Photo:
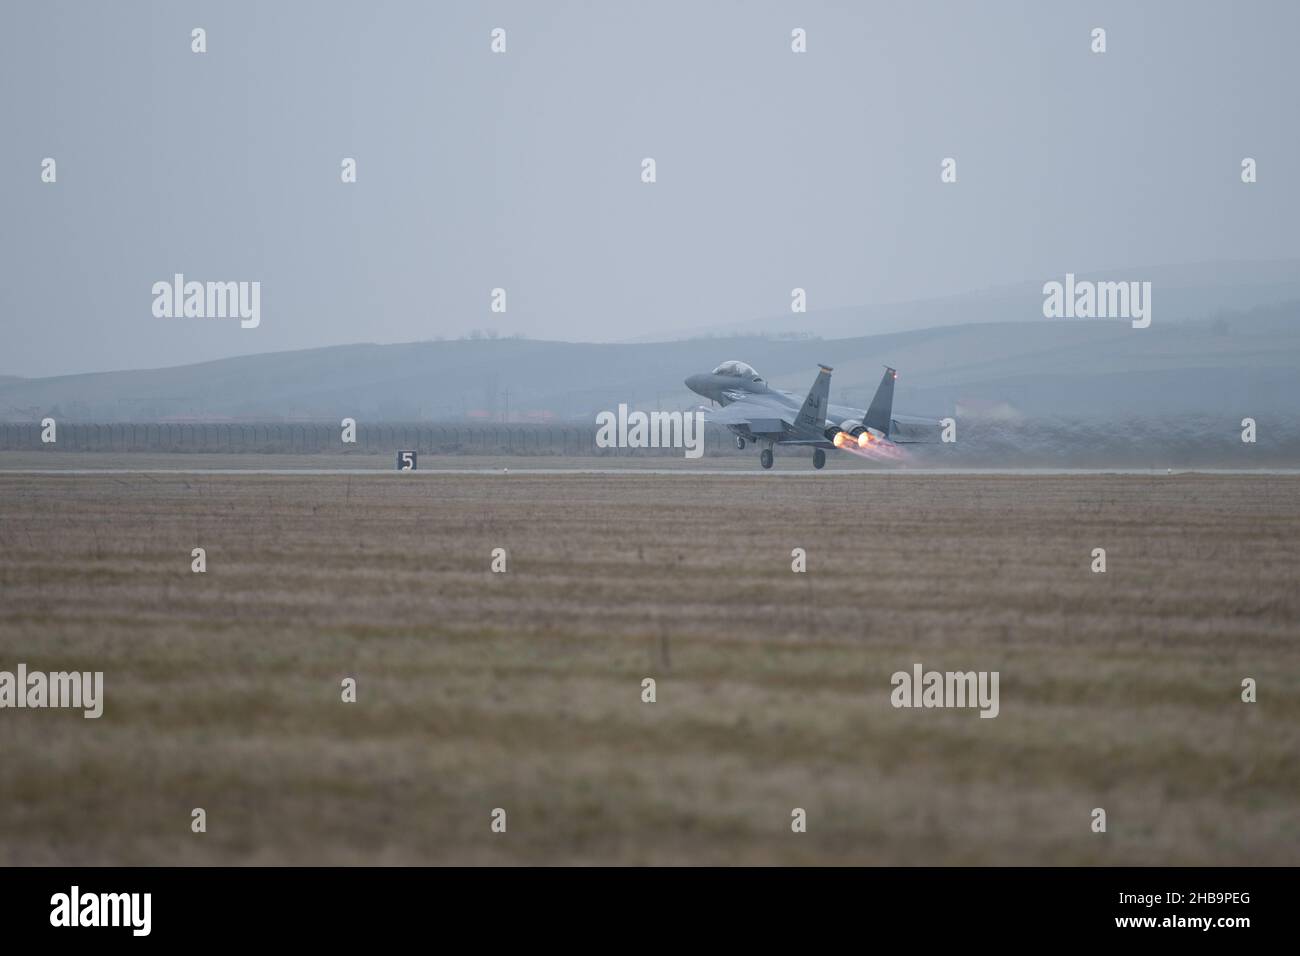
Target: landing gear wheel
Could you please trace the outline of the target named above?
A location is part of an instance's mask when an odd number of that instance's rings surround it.
[[[742,451],[746,447],[746,443],[745,438],[741,436],[737,436],[735,440],[737,449]]]
[[[765,469],[771,469],[773,465],[773,453],[771,449],[766,449],[761,452],[760,459],[761,466]]]
[[[825,451],[822,449],[816,449],[813,458],[813,465],[815,469],[821,469],[825,466],[826,458]]]

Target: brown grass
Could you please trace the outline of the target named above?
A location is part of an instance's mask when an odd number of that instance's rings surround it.
[[[0,863],[619,863],[1294,864],[1300,861],[1300,644],[1300,476],[683,475],[0,476],[0,668],[104,670],[106,715],[96,722],[69,711],[0,710]],[[891,708],[889,675],[917,661],[937,670],[1000,670],[1001,716]],[[488,572],[491,548],[509,548],[509,573]],[[808,549],[809,574],[790,573],[790,548]],[[1088,572],[1091,548],[1107,548],[1109,573]],[[358,678],[360,702],[339,702],[343,676]],[[208,574],[190,573],[190,548],[207,548]],[[508,834],[488,832],[493,807],[508,809]],[[209,833],[190,833],[190,808],[207,809]],[[1259,680],[1259,703],[1239,701],[1242,677]],[[790,833],[790,810],[807,808],[809,833]],[[640,679],[658,679],[658,703],[640,703]],[[1108,811],[1109,833],[1090,833],[1090,810]]]

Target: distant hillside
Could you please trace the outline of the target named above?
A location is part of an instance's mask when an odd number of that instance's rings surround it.
[[[829,338],[858,337],[926,327],[1004,322],[1051,322],[1042,315],[1044,281],[1063,280],[1067,267],[1063,266],[1058,274],[1046,275],[1039,280],[941,298],[876,305],[811,311],[805,315],[784,314],[708,328],[702,334],[762,334],[797,330]],[[1233,313],[1300,300],[1300,259],[1257,262],[1215,262],[1076,273],[1076,279],[1151,282],[1155,322],[1163,324],[1212,319],[1224,313]]]
[[[346,416],[388,421],[523,420],[582,420],[622,402],[645,408],[685,408],[699,401],[681,384],[686,376],[734,358],[750,362],[775,385],[801,391],[811,383],[818,362],[834,366],[832,400],[866,404],[886,363],[900,370],[895,408],[902,413],[942,415],[952,412],[1005,418],[1059,416],[1102,418],[1112,421],[1209,413],[1294,415],[1300,404],[1300,299],[1288,303],[1182,323],[1156,321],[1149,329],[1135,330],[1122,321],[1078,320],[960,325],[845,339],[784,341],[754,336],[643,344],[586,344],[512,339],[349,346],[241,357],[181,367],[0,382],[0,421],[33,421],[48,413],[67,421],[242,420],[334,420]]]

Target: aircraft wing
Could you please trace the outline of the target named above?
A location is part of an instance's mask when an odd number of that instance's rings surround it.
[[[784,433],[791,425],[780,417],[780,410],[769,405],[751,401],[740,401],[706,412],[706,420],[715,424],[746,427],[752,434],[775,434]]]

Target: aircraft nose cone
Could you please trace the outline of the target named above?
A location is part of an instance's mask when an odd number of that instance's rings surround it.
[[[684,380],[684,383],[689,389],[698,393],[700,389],[701,383],[704,376],[697,374],[689,376]]]

